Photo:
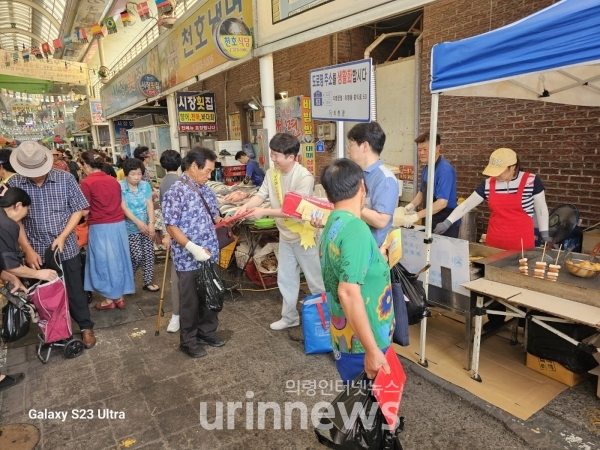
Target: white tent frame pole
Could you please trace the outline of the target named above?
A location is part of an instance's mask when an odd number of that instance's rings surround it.
[[[432,227],[432,209],[434,193],[435,162],[437,127],[439,100],[439,93],[434,93],[431,99],[431,109],[430,130],[427,184],[428,185],[426,201],[426,226],[425,230],[426,238],[426,265],[430,265],[431,257]],[[426,353],[426,339],[427,317],[424,317],[421,322],[420,337],[420,358],[419,363],[423,366],[427,367]],[[424,288],[429,298],[429,291],[428,293],[430,269],[428,268],[425,273],[425,277]]]

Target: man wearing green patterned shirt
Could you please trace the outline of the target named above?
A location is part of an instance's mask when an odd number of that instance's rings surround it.
[[[364,370],[369,378],[374,378],[382,366],[386,373],[390,371],[383,352],[390,346],[395,323],[392,299],[389,267],[383,255],[385,248],[379,249],[368,226],[361,218],[361,211],[365,205],[366,193],[363,170],[355,163],[347,159],[337,159],[322,172],[321,181],[330,202],[334,203],[334,210],[330,215],[323,231],[320,252],[322,274],[328,297],[327,301],[330,314],[330,332],[338,371],[344,381],[349,382]]]

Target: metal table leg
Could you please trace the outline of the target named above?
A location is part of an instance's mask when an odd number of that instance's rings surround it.
[[[420,353],[419,364],[426,368],[428,367],[428,363],[425,355],[426,351],[425,346],[426,339],[427,317],[423,317],[420,323]]]
[[[484,297],[473,292],[472,291],[471,296],[476,296],[475,325],[475,332],[471,367],[472,369],[472,374],[471,378],[479,382],[483,381],[482,380],[478,373],[479,367],[479,360],[481,345],[481,341],[482,319],[483,314],[482,310],[484,303]]]
[[[465,319],[465,363],[464,370],[471,370],[471,362],[473,351],[473,342],[472,329],[473,331],[472,317],[471,313],[467,313],[464,315]]]

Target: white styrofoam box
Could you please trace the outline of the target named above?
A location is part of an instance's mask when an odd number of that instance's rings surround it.
[[[218,159],[222,166],[233,166],[242,165],[240,162],[235,159],[235,156],[218,156]]]
[[[227,150],[234,157],[237,152],[242,150],[242,144],[241,140],[232,140],[228,141],[217,141],[215,144],[215,151],[218,155],[223,150]]]

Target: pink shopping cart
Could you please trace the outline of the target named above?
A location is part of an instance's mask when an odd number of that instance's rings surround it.
[[[59,252],[54,251],[54,260],[60,269],[58,278],[50,282],[39,282],[32,286],[28,291],[30,298],[37,310],[39,315],[38,325],[41,331],[38,335],[39,343],[37,347],[38,357],[45,365],[48,361],[53,347],[63,347],[65,358],[76,358],[84,352],[84,344],[82,340],[72,336],[71,318],[69,312],[69,302],[64,281]],[[43,356],[41,351],[46,352]]]

